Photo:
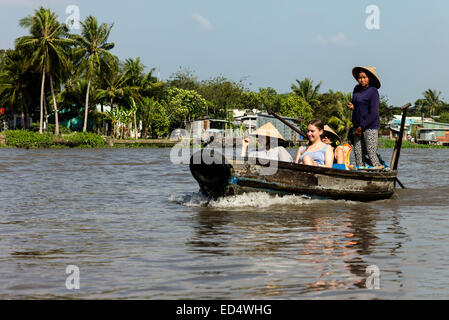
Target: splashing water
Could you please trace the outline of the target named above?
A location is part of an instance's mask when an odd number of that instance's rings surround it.
[[[288,195],[282,196],[276,195],[272,195],[262,192],[246,193],[239,195],[223,197],[218,199],[213,199],[209,198],[200,192],[195,192],[182,195],[171,195],[167,201],[189,207],[206,207],[223,209],[228,208],[246,208],[250,207],[257,208],[267,208],[271,206],[284,205],[302,205],[306,203],[310,203],[318,200],[312,200],[310,197],[302,195]]]
[[[232,196],[220,198],[216,200],[211,200],[208,205],[210,207],[223,209],[224,208],[238,208],[242,207],[249,208],[247,207],[260,208],[267,208],[272,206],[283,205],[301,205],[308,202],[312,201],[310,197],[299,195],[287,195],[283,196],[275,195],[271,195],[267,193],[261,192],[256,192],[252,193],[244,193],[246,194]]]

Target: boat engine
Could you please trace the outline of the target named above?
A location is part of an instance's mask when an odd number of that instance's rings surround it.
[[[202,192],[211,197],[216,198],[224,194],[230,174],[231,165],[227,163],[226,158],[218,151],[213,149],[209,149],[202,149],[193,154],[190,160],[190,171],[199,184]]]

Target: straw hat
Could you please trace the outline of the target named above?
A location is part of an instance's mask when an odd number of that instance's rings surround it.
[[[252,133],[252,135],[258,136],[260,135],[261,136],[272,137],[277,138],[281,140],[285,140],[280,133],[273,125],[271,122],[269,122],[267,123]]]
[[[337,139],[341,142],[341,138],[336,134],[334,130],[333,130],[327,125],[324,126],[324,131],[331,134]]]
[[[371,81],[372,81],[371,85],[372,85],[378,89],[381,87],[380,79],[378,75],[377,76],[376,68],[374,67],[358,66],[353,68],[352,73],[355,79],[358,80],[358,76],[361,71],[365,72],[369,76]]]

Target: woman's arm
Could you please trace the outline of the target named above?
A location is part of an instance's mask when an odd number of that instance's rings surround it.
[[[295,163],[299,163],[299,159],[301,155],[301,152],[302,148],[306,148],[303,146],[299,148],[298,149],[295,161]]]
[[[324,167],[332,168],[331,167],[333,166],[334,158],[333,148],[330,146],[329,145],[326,149],[325,154],[325,162]]]
[[[241,157],[246,157],[248,147],[249,143],[249,138],[244,138],[242,142]]]

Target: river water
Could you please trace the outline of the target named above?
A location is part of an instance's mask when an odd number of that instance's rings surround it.
[[[201,195],[187,165],[172,164],[169,160],[170,149],[84,149],[38,150],[0,149],[0,299],[264,299],[449,299],[449,271],[449,149],[402,149],[399,178],[409,189],[399,190],[392,199],[365,203],[353,201],[313,200],[298,196],[275,197],[260,193],[243,195],[210,202]],[[75,271],[65,269],[71,264],[79,269],[79,289],[73,289]],[[379,150],[385,159],[390,159],[392,150]]]

